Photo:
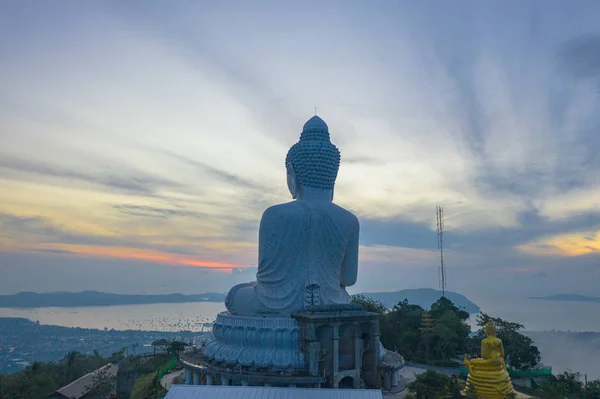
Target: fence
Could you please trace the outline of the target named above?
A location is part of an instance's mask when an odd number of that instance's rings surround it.
[[[543,368],[541,369],[519,370],[513,370],[509,369],[508,372],[511,378],[517,379],[522,378],[547,377],[552,375],[552,368]],[[464,366],[460,368],[460,373],[466,375],[468,374],[468,369]]]
[[[160,370],[159,371],[157,377],[158,380],[162,379],[161,378],[172,370],[175,369],[178,363],[178,361],[176,357],[174,356],[172,356],[172,361],[164,368]]]

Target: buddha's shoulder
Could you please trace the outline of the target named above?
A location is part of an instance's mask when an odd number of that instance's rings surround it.
[[[330,204],[332,205],[334,212],[338,214],[340,218],[342,218],[353,225],[359,226],[359,222],[357,217],[350,211],[334,203]]]
[[[291,214],[297,211],[297,207],[295,207],[295,201],[292,202],[284,203],[271,206],[266,209],[263,213],[263,218],[272,217],[276,217]]]
[[[274,205],[266,209],[261,217],[264,219],[276,218],[303,217],[311,211],[310,204],[299,201],[290,201],[292,202]],[[358,218],[351,212],[334,203],[327,203],[326,205],[320,204],[319,209],[324,210],[331,216],[335,217],[337,219],[342,219],[353,225],[359,226]]]

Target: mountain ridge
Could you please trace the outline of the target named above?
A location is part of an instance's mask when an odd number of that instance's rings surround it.
[[[146,304],[169,303],[202,302],[219,302],[223,301],[225,297],[225,293],[207,293],[187,295],[178,293],[166,294],[151,294],[147,295],[106,293],[97,291],[88,290],[79,292],[64,292],[66,291],[45,293],[25,292],[9,295],[0,295],[0,308],[13,307],[77,307],[100,306],[139,305]]]
[[[397,304],[407,298],[409,303],[418,305],[428,310],[433,303],[439,299],[442,295],[441,291],[428,288],[419,288],[417,289],[407,289],[389,292],[363,293],[359,294],[364,296],[383,303],[387,308],[391,309]],[[463,309],[472,314],[480,313],[480,307],[463,295],[450,291],[446,291],[445,296],[455,304],[458,308]]]
[[[578,294],[573,294],[565,293],[563,294],[559,294],[546,296],[536,297],[529,297],[529,299],[544,300],[548,301],[579,302],[591,302],[600,303],[600,297],[594,297]]]
[[[76,307],[107,306],[135,305],[167,303],[206,302],[223,302],[226,294],[213,292],[198,294],[183,294],[179,293],[165,294],[117,294],[89,290],[77,292],[68,292],[64,291],[44,293],[28,292],[21,292],[9,295],[0,295],[0,308]],[[407,298],[411,303],[427,308],[441,296],[440,291],[426,288],[411,289],[389,292],[375,292],[358,294],[380,301],[390,308]],[[453,292],[447,292],[446,297],[455,303],[458,307],[466,310],[470,313],[479,313],[479,307],[464,296]]]

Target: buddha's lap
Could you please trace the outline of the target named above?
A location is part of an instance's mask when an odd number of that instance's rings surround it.
[[[488,372],[495,371],[505,371],[504,364],[498,359],[473,359],[471,362],[471,367],[473,370],[490,371]]]

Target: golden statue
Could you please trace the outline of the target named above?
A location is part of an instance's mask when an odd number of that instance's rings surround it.
[[[504,359],[504,348],[501,340],[495,336],[495,325],[490,321],[485,328],[487,338],[483,339],[481,343],[481,358],[469,360],[465,355],[464,362],[468,370],[467,389],[473,388],[478,396],[487,399],[505,399],[509,393],[515,393]]]

